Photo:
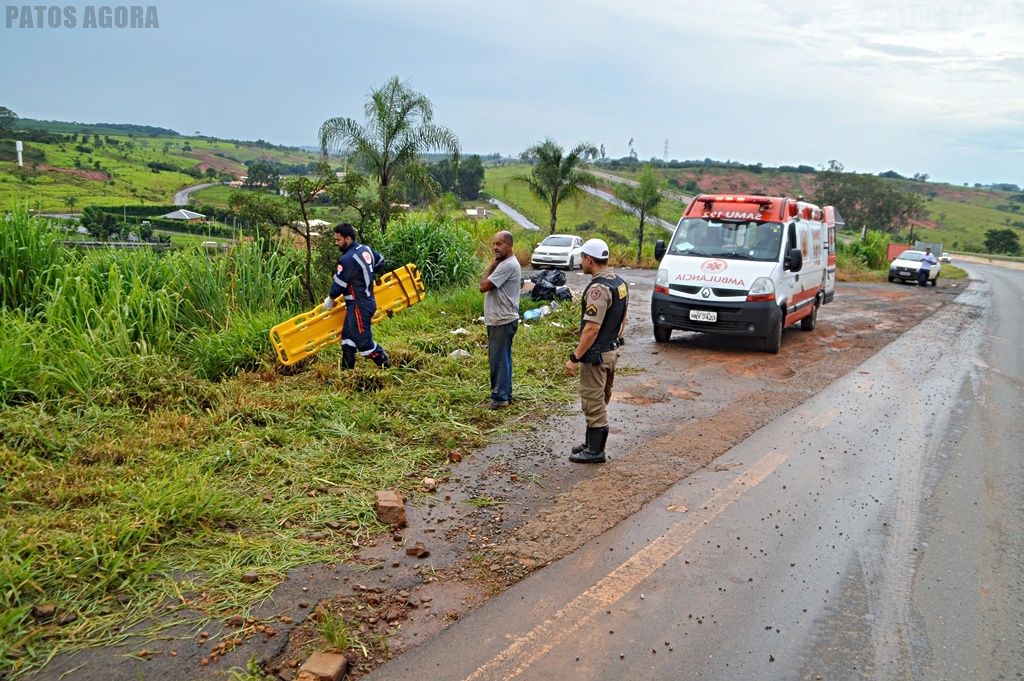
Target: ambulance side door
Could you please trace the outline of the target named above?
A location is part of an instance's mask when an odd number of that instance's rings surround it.
[[[802,272],[795,272],[785,266],[788,261],[791,250],[800,248],[799,231],[796,223],[788,223],[784,236],[783,261],[784,265],[780,275],[779,297],[783,299],[788,309],[792,307],[794,294],[800,291],[800,281]]]

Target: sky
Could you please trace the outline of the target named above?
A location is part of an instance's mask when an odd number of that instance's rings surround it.
[[[928,173],[932,179],[956,183],[1024,182],[1024,0],[957,2],[948,0],[766,1],[752,0],[519,0],[515,2],[448,0],[278,0],[153,0],[159,28],[84,28],[87,2],[63,1],[75,10],[75,27],[21,27],[21,5],[0,0],[0,104],[28,118],[158,125],[184,133],[315,146],[320,123],[334,115],[361,119],[366,94],[396,74],[435,103],[435,121],[455,131],[465,152],[514,155],[547,136],[568,147],[582,141],[605,146],[609,156],[626,156],[630,138],[640,159],[666,157],[823,166],[833,159],[858,172]]]

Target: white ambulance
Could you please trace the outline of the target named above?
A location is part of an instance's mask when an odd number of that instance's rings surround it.
[[[776,197],[733,195],[700,195],[692,200],[667,245],[659,239],[654,252],[660,263],[651,308],[656,342],[668,342],[673,329],[761,338],[766,351],[776,353],[780,350],[783,329],[799,322],[802,329],[809,331],[815,329],[819,307],[834,299],[836,270],[835,229],[843,222],[834,207],[821,208],[801,200]]]

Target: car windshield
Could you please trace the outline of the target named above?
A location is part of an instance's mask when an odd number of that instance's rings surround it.
[[[779,259],[783,231],[781,223],[753,221],[719,221],[700,218],[682,218],[675,232],[666,253],[674,255],[767,261],[775,261]]]
[[[554,236],[550,236],[545,238],[541,245],[553,247],[567,247],[572,245],[572,237]]]
[[[913,251],[905,251],[899,255],[899,259],[918,262],[922,261],[923,255],[925,255],[921,252]]]

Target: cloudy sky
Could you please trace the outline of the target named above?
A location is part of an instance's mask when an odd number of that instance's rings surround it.
[[[514,154],[546,135],[568,145],[583,140],[605,145],[610,155],[624,155],[631,137],[641,158],[661,157],[668,139],[668,157],[731,159],[750,163],[823,165],[833,158],[858,171],[924,172],[947,182],[1024,182],[1024,0],[968,2],[901,0],[842,2],[730,0],[518,0],[512,3],[471,0],[148,0],[158,9],[159,29],[25,28],[0,24],[0,103],[27,117],[98,122],[136,122],[219,136],[311,145],[322,120],[337,115],[360,117],[367,92],[395,74],[434,100],[437,121],[454,129],[468,152]],[[83,17],[84,3],[66,0]]]

